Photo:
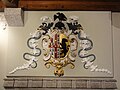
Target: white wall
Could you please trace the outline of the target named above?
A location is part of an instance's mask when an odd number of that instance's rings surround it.
[[[8,46],[7,48],[8,44],[8,30],[6,29],[7,30],[2,30],[1,26],[0,29],[0,90],[3,90],[3,86],[2,88],[3,84],[3,78],[5,77],[6,67],[7,53]]]
[[[34,25],[32,26],[28,24],[29,25],[25,26],[31,28],[30,31],[26,28],[23,29],[21,26],[20,28],[14,27],[16,28],[9,27],[8,30],[2,31],[0,31],[0,90],[4,90],[2,86],[3,84],[3,79],[7,74],[8,76],[8,71],[12,69],[13,68],[15,68],[15,66],[19,66],[20,65],[24,62],[22,58],[22,54],[25,52],[29,51],[28,47],[26,46],[24,45],[26,45],[26,41],[29,36],[28,32],[30,32],[35,31],[33,30],[39,26],[39,24],[40,23],[36,24],[33,23],[35,20],[38,20],[38,23],[40,19],[41,18],[31,19],[34,21],[32,22],[29,22],[28,18],[25,18],[25,23],[30,23]],[[120,13],[112,13],[112,17],[113,33],[113,49],[114,63],[113,61],[114,65],[114,76],[117,81],[118,90],[120,89],[120,73],[119,69],[120,65],[119,66],[120,60],[119,61],[120,57],[120,39],[119,41],[120,35]],[[40,74],[38,70],[40,69],[37,69],[38,72],[34,72],[37,70],[31,70],[31,73],[35,73]],[[47,70],[46,68],[47,73],[51,73],[51,75],[53,74],[52,70],[54,69]],[[14,43],[13,48],[9,48],[11,47],[10,43]],[[23,37],[27,39],[23,39],[20,37],[25,36]],[[15,45],[16,40],[18,40],[19,40],[19,43],[18,41],[17,42]],[[25,71],[20,71],[24,73],[23,76],[25,73]],[[19,44],[19,46],[22,46],[20,47],[15,46],[18,45]],[[10,65],[12,64],[13,63],[17,63],[13,65]],[[26,14],[26,17],[28,17],[28,14]],[[11,54],[9,57],[8,54],[9,54],[11,53]],[[14,56],[16,59],[13,60]],[[7,62],[11,62],[12,63],[11,64],[10,63]],[[43,65],[41,64],[39,63],[39,65]],[[24,42],[22,43],[20,43],[20,42]],[[19,72],[18,75],[20,74]],[[35,17],[31,17],[33,18]],[[94,28],[93,26],[92,28]],[[105,38],[104,36],[103,38]],[[22,48],[22,52],[21,50]],[[91,34],[90,35],[91,37]],[[16,52],[13,52],[14,51]]]
[[[113,13],[112,15],[113,29],[113,41],[114,41],[113,45],[114,47],[113,48],[114,52],[113,50],[114,60],[114,77],[117,81],[117,84],[118,90],[120,90],[120,69],[119,71],[120,67],[120,13]]]

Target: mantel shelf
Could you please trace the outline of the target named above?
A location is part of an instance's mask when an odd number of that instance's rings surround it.
[[[7,90],[12,88],[12,90],[16,89],[15,90],[17,89],[15,88],[25,88],[25,90],[30,90],[28,89],[34,88],[36,90],[40,89],[41,90],[43,89],[41,88],[49,88],[47,89],[51,88],[58,89],[63,89],[65,90],[66,88],[69,89],[108,89],[113,90],[117,88],[116,84],[116,80],[112,78],[88,78],[72,77],[49,77],[45,76],[47,77],[33,76],[11,76],[9,77],[8,75],[8,77],[4,79],[4,88]]]

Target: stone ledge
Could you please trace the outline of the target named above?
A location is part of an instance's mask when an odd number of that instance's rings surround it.
[[[4,10],[4,14],[7,22],[8,24],[8,26],[17,27],[23,27],[24,25],[24,11],[20,8],[5,8]]]
[[[65,77],[61,78],[57,77],[41,77],[37,76],[39,77],[34,76],[36,77],[27,76],[23,77],[25,76],[10,76],[12,77],[8,77],[4,79],[4,88],[13,88],[13,89],[14,90],[14,88],[60,88],[63,89],[61,88],[72,89],[117,89],[116,82],[116,80],[112,78],[83,78],[75,77],[77,78],[71,77]]]

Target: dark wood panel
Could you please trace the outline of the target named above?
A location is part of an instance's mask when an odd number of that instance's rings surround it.
[[[0,3],[0,11],[3,11],[5,6],[1,0]]]
[[[93,2],[91,1],[98,2],[113,2],[120,1],[120,0],[19,0],[22,1],[75,1],[73,2],[78,1],[84,1]]]
[[[7,7],[17,7],[18,5],[18,0],[1,0],[3,5],[5,5]]]
[[[58,1],[54,0],[19,0],[18,5],[19,8],[23,8],[25,10],[39,11],[40,10],[79,10],[84,11],[82,10],[89,11],[116,11],[120,12],[120,0],[56,0]],[[2,1],[0,1],[0,11],[3,10],[4,7],[8,7],[4,5]]]
[[[79,0],[73,1],[64,1],[66,0],[60,1],[52,1],[54,0],[50,1],[46,1],[44,0],[40,1],[36,0],[32,1],[27,0],[23,0],[19,2],[19,7],[21,7],[25,9],[26,10],[84,10],[91,11],[95,10],[100,11],[120,11],[120,1],[118,2],[119,1],[114,2],[116,1],[112,2],[112,1],[106,2],[100,1],[102,2],[97,1],[99,2],[91,1],[77,1]]]

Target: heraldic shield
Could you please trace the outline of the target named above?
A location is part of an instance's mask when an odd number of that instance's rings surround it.
[[[81,25],[77,23],[77,20],[73,22],[75,26],[72,26],[72,22],[71,24],[66,21],[68,21],[66,17],[63,13],[56,13],[58,14],[54,15],[54,22],[52,22],[45,25],[52,25],[52,27],[45,33],[45,30],[44,33],[45,35],[44,36],[42,40],[42,44],[44,52],[44,56],[43,58],[46,63],[45,64],[46,67],[49,68],[50,68],[50,65],[54,66],[55,68],[56,66],[56,70],[54,72],[55,75],[59,76],[63,76],[64,74],[63,66],[64,67],[68,65],[68,64],[72,66],[70,67],[73,68],[76,66],[72,63],[75,61],[75,57],[77,56],[77,52],[76,54],[78,44],[76,35],[77,35],[79,31],[78,29],[82,29]],[[46,19],[48,20],[49,18],[47,17],[42,18],[45,20]],[[76,30],[72,30],[72,27],[73,28],[77,29]],[[41,27],[43,27],[42,25]],[[69,30],[70,28],[71,30]]]
[[[45,51],[44,56],[43,60],[44,59],[46,61],[45,65],[48,69],[50,64],[56,67],[56,69],[54,73],[54,74],[59,76],[64,75],[64,72],[62,68],[66,66],[67,64],[71,64],[73,66],[70,68],[74,68],[74,64],[71,62],[74,62],[76,56],[76,52],[73,52],[73,50],[75,51],[77,47],[77,41],[70,37],[70,38],[66,36],[62,30],[62,32],[55,29],[56,30],[53,30],[51,35],[50,36],[48,35],[43,38],[42,42],[44,51]]]

